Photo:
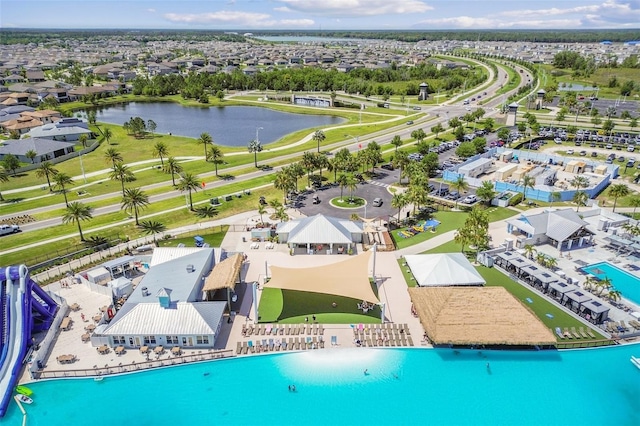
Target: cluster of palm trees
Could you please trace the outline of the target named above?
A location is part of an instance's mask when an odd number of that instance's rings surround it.
[[[283,197],[285,201],[289,192],[298,190],[298,180],[306,175],[308,188],[312,185],[312,181],[323,182],[322,170],[326,169],[334,174],[334,182],[343,188],[348,187],[355,191],[358,181],[355,176],[359,169],[365,170],[370,166],[374,167],[381,162],[382,158],[380,145],[373,141],[366,148],[359,151],[354,155],[346,147],[337,152],[333,158],[329,158],[324,154],[308,151],[304,153],[300,161],[289,165],[276,172],[274,187],[283,191]],[[314,175],[317,170],[318,176]]]
[[[206,162],[213,162],[215,169],[215,175],[218,176],[218,165],[224,163],[224,154],[221,148],[213,144],[213,139],[209,133],[203,132],[197,140],[197,143],[203,145],[205,157],[204,157]]]
[[[536,262],[541,265],[549,269],[553,270],[557,265],[557,260],[553,257],[537,251],[534,246],[530,244],[526,244],[523,249],[526,257],[532,260],[535,258]]]
[[[461,250],[464,252],[465,245],[468,245],[474,249],[477,253],[487,248],[489,243],[489,236],[488,232],[489,224],[488,214],[477,206],[474,206],[465,221],[464,225],[458,229],[454,236],[454,242],[461,244]]]
[[[606,296],[610,301],[615,301],[620,300],[622,293],[618,290],[613,287],[612,282],[610,278],[606,276],[602,279],[598,279],[592,275],[588,275],[583,285],[584,289],[592,292],[601,297],[606,290],[607,292]]]

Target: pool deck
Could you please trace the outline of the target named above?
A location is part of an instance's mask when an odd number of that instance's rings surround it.
[[[182,358],[172,355],[169,347],[161,356],[152,353],[149,357],[132,348],[117,356],[112,348],[105,354],[99,354],[96,347],[90,342],[83,343],[81,339],[86,326],[93,323],[92,317],[100,312],[100,308],[110,303],[110,297],[94,293],[81,284],[72,284],[67,287],[57,281],[46,288],[65,299],[69,305],[77,303],[81,309],[67,313],[73,321],[68,331],[60,330],[50,352],[44,371],[67,371],[71,377],[74,370],[109,369],[111,373],[134,370],[129,366],[135,365],[137,370],[145,364],[155,367],[212,358],[223,351],[226,356],[235,356],[237,342],[255,340],[255,336],[242,336],[242,326],[254,322],[251,295],[245,293],[244,298],[249,297],[249,304],[243,299],[231,305],[233,309],[239,308],[230,322],[224,321],[213,352],[201,349],[183,349]],[[416,347],[430,347],[422,338],[424,331],[418,319],[411,314],[411,302],[398,260],[400,256],[422,252],[452,240],[454,231],[438,235],[417,245],[393,252],[378,252],[376,256],[376,279],[379,284],[379,298],[385,305],[385,321],[397,324],[407,324]],[[243,271],[244,282],[262,281],[265,273],[265,264],[300,268],[330,264],[344,260],[342,255],[306,255],[290,256],[286,245],[275,245],[275,249],[267,249],[264,242],[256,249],[250,249],[251,241],[249,232],[228,232],[221,246],[229,251],[243,252],[249,255]],[[634,275],[640,277],[638,273],[622,268],[627,262],[604,249],[606,233],[599,231],[595,239],[597,246],[573,249],[560,258],[556,249],[549,245],[536,246],[538,251],[557,258],[558,268],[575,281],[582,283],[585,277],[577,271],[575,260],[579,259],[589,264],[605,261],[620,260],[617,266]],[[324,324],[325,350],[332,350],[331,336],[336,336],[339,347],[356,347],[352,326],[348,324]],[[490,234],[496,246],[508,238],[505,221],[490,223]],[[630,313],[616,308],[611,311],[610,317],[616,321],[633,319]],[[78,360],[67,365],[56,362],[58,355],[74,354]],[[33,381],[25,370],[19,382],[23,383]],[[640,312],[640,308],[625,300],[624,303],[634,311]],[[134,286],[143,278],[135,277]],[[291,211],[292,216],[299,216],[298,211]],[[258,304],[262,292],[258,289]],[[538,209],[532,209],[527,213],[535,213]],[[242,223],[246,223],[247,218],[243,216]],[[80,318],[84,313],[85,321]]]

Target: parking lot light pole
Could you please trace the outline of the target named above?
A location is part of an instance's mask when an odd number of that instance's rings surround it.
[[[256,127],[256,141],[259,145],[259,130],[264,129],[263,127]]]

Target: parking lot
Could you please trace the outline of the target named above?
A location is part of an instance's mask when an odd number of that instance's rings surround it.
[[[377,176],[373,179],[359,183],[352,195],[365,199],[367,202],[366,206],[352,209],[347,209],[335,207],[330,204],[330,200],[336,197],[340,197],[341,191],[340,186],[328,184],[318,189],[314,192],[308,191],[299,195],[294,207],[307,216],[311,216],[320,213],[329,216],[346,219],[350,218],[352,214],[357,214],[364,218],[374,218],[378,217],[386,219],[392,215],[397,214],[397,209],[391,207],[390,202],[392,195],[387,189],[390,184],[398,182],[399,176],[399,170],[390,171],[378,168],[376,168]],[[373,207],[373,200],[376,198],[382,198],[382,204],[378,207]],[[343,192],[343,197],[347,198],[351,193],[346,187]],[[318,205],[313,203],[313,198],[316,194],[319,201]]]

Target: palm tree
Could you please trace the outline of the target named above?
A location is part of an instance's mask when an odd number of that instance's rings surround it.
[[[409,154],[403,150],[399,150],[394,156],[393,163],[394,167],[400,168],[399,179],[398,183],[401,183],[402,177],[404,176],[406,167],[410,164],[411,160],[408,157]]]
[[[124,183],[129,182],[135,180],[135,177],[132,171],[126,165],[121,162],[119,162],[114,165],[114,169],[110,173],[110,179],[114,180],[118,180],[121,182],[123,198],[125,194],[125,188]]]
[[[287,194],[288,192],[294,189],[295,183],[291,175],[287,172],[286,168],[276,172],[276,176],[273,184],[276,189],[283,191],[283,198],[286,202]]]
[[[263,220],[263,215],[267,212],[266,208],[264,204],[260,203],[258,207],[257,211],[260,216],[260,220],[261,224],[265,222]]]
[[[541,265],[544,266],[546,265],[546,256],[544,253],[538,252],[536,255],[536,262]]]
[[[560,201],[562,196],[560,192],[554,191],[550,193],[550,207],[552,207],[554,201]]]
[[[580,175],[576,175],[569,183],[570,185],[577,189],[586,188],[589,186],[589,182],[588,178],[585,177]]]
[[[140,224],[138,219],[139,211],[144,208],[149,204],[149,197],[139,188],[127,188],[124,192],[121,204],[122,209],[126,211],[134,213],[135,222],[138,227]]]
[[[597,281],[595,277],[591,275],[588,275],[585,280],[583,286],[586,290],[591,291],[593,290],[595,286]]]
[[[63,223],[71,223],[76,222],[80,236],[81,241],[85,241],[82,231],[80,223],[82,221],[86,221],[92,219],[92,208],[80,202],[73,202],[68,205],[64,214],[62,218]]]
[[[64,197],[66,206],[69,206],[68,200],[66,195],[67,191],[66,188],[74,183],[73,179],[68,175],[64,173],[57,173],[52,177],[56,187],[58,187],[62,193]]]
[[[529,259],[533,259],[535,253],[537,253],[537,251],[534,246],[530,244],[526,244],[523,249],[524,249],[525,254]]]
[[[408,201],[408,200],[404,193],[400,192],[396,192],[392,197],[391,202],[391,206],[398,209],[398,214],[397,218],[398,220],[398,224],[400,223],[401,219],[400,215],[401,213],[402,208],[403,208],[407,205]]]
[[[34,150],[28,150],[25,154],[25,155],[34,165],[34,160],[37,156],[38,155],[36,151]]]
[[[632,219],[633,217],[635,220],[636,210],[639,206],[640,208],[640,197],[636,196],[635,196],[631,198],[629,203],[631,207],[633,207]]]
[[[490,205],[491,201],[495,197],[497,193],[494,189],[494,184],[490,181],[483,181],[480,187],[476,191],[476,195],[484,202],[488,205]]]
[[[326,138],[326,137],[322,130],[317,130],[314,134],[312,138],[312,140],[316,142],[317,144],[317,152],[320,153],[320,145]]]
[[[82,144],[85,149],[87,144],[88,138],[87,134],[81,134],[78,139]]]
[[[350,190],[350,201],[353,201],[353,194],[354,192],[357,188],[358,180],[352,175],[347,175],[347,180],[346,185],[349,190]]]
[[[218,164],[221,164],[223,162],[224,154],[220,147],[213,145],[212,145],[207,154],[207,161],[211,160],[214,164],[215,171],[215,175],[218,176]]]
[[[166,231],[166,226],[160,222],[149,220],[145,221],[142,221],[140,224],[143,233],[147,235],[153,235],[154,243],[157,247],[158,246],[155,235],[162,232]]]
[[[253,153],[254,155],[254,164],[257,169],[257,163],[257,153],[261,152],[263,150],[262,146],[260,142],[256,140],[251,140],[248,145],[248,149],[249,153]]]
[[[164,167],[164,163],[163,158],[167,156],[168,156],[168,149],[167,145],[163,142],[161,141],[157,141],[154,146],[153,152],[152,155],[159,157],[161,161],[161,166]]]
[[[399,135],[395,135],[392,139],[390,143],[392,145],[395,147],[395,152],[397,153],[399,147],[402,146],[403,142],[400,136]]]
[[[545,266],[550,269],[553,270],[557,267],[558,262],[556,258],[548,256],[546,258],[546,262]]]
[[[183,169],[180,163],[173,157],[168,157],[166,165],[162,168],[165,173],[170,173],[172,178],[172,183],[174,187],[176,186],[175,179],[175,175],[178,174],[182,173]]]
[[[193,211],[192,191],[196,191],[200,188],[200,184],[198,180],[194,175],[189,173],[186,173],[181,176],[181,180],[178,184],[178,188],[181,192],[188,191],[188,195],[190,207],[190,210]]]
[[[604,290],[610,290],[612,287],[612,282],[610,278],[606,276],[598,282],[598,286],[600,289],[598,294],[601,295]]]
[[[194,210],[197,217],[205,219],[206,218],[210,218],[215,216],[219,214],[217,210],[214,206],[210,205],[206,205],[197,208]]]
[[[113,168],[115,169],[115,164],[123,161],[123,159],[122,155],[117,149],[113,148],[108,148],[105,152],[104,157],[106,161],[111,163]]]
[[[343,173],[339,175],[339,176],[336,180],[336,184],[337,182],[340,187],[340,199],[342,202],[343,198],[343,192],[345,187],[347,187],[348,183],[348,175]]]
[[[200,137],[198,138],[197,143],[202,144],[204,147],[205,161],[207,161],[207,153],[209,145],[213,143],[213,140],[209,133],[203,132],[205,133],[201,133]]]
[[[531,176],[525,174],[522,178],[521,180],[521,184],[523,188],[523,201],[527,200],[526,199],[526,192],[527,188],[529,188],[533,189],[535,185],[535,178]]]
[[[9,181],[9,177],[4,166],[1,166],[0,164],[0,183],[4,183]],[[0,191],[0,201],[4,201],[4,199]]]
[[[109,145],[110,143],[110,141],[113,136],[113,134],[112,132],[109,128],[105,128],[103,132],[102,131],[104,139],[106,140]]]
[[[608,291],[607,298],[610,300],[615,302],[616,301],[620,300],[622,296],[622,293],[618,290],[614,288],[612,288]]]
[[[573,201],[577,204],[577,208],[576,212],[578,212],[580,207],[581,206],[585,206],[589,198],[587,193],[585,191],[579,190],[580,191],[576,191],[573,197]]]
[[[58,170],[48,161],[44,161],[46,162],[41,163],[36,170],[36,176],[40,178],[45,177],[47,181],[50,193],[52,189],[50,178],[54,175],[58,173]]]
[[[451,187],[456,190],[460,194],[468,189],[468,184],[465,179],[463,175],[459,175],[455,181],[450,184],[450,188]],[[455,201],[455,206],[457,209],[457,204],[458,200],[457,198]]]
[[[307,181],[307,186],[310,186],[311,184],[310,180],[311,172],[315,170],[316,166],[316,156],[311,152],[307,151],[303,153],[302,158],[300,162],[302,166],[303,166],[307,173],[308,183]]]
[[[297,192],[298,188],[298,180],[305,175],[305,172],[304,168],[300,162],[296,162],[289,165],[288,169],[287,167],[288,172],[291,176],[295,183],[295,189]]]
[[[619,184],[615,184],[610,187],[609,190],[609,195],[614,197],[614,203],[612,211],[615,212],[617,201],[619,197],[624,197],[630,194],[630,190],[628,186],[626,184],[620,183]]]

